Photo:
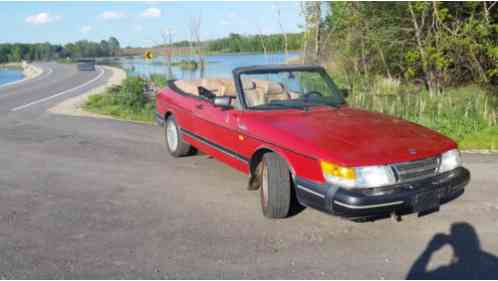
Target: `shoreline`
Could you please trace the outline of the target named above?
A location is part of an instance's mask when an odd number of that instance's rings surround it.
[[[206,56],[213,56],[224,55],[228,56],[247,55],[260,55],[258,54],[264,55],[264,52],[214,52],[210,53],[203,54]],[[135,55],[121,55],[113,57],[105,57],[99,58],[96,60],[102,59],[123,58],[128,58],[143,57],[142,53]],[[188,54],[178,54],[172,55],[172,58],[177,57],[190,57],[193,55],[186,53]],[[285,52],[283,51],[277,51],[273,52],[268,52],[267,55],[285,54]],[[296,55],[301,53],[301,51],[295,50],[289,50],[289,56],[292,53],[296,54]],[[157,55],[159,56],[155,56],[155,58],[160,57],[167,57],[164,55]]]
[[[11,62],[9,63],[4,63],[0,64],[0,68],[11,69],[18,69],[22,70],[23,68],[22,63],[18,63]]]
[[[43,69],[40,68],[32,64],[29,64],[25,62],[21,62],[23,63],[10,63],[0,64],[0,68],[22,70],[21,72],[24,77],[22,79],[10,82],[3,84],[0,85],[0,88],[3,87],[12,85],[27,81],[36,77],[40,75],[44,72]]]

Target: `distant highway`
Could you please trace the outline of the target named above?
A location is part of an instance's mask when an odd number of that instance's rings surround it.
[[[0,86],[0,116],[9,112],[36,111],[45,110],[48,106],[69,96],[78,95],[103,83],[106,78],[106,74],[103,68],[98,68],[97,71],[82,72],[77,70],[76,66],[71,64],[41,63],[36,65],[44,70],[42,74],[32,79],[9,85]]]

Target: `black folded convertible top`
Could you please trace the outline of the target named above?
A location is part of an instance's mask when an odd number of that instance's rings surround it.
[[[242,74],[252,74],[267,73],[287,71],[295,71],[318,70],[324,70],[320,65],[310,64],[269,64],[267,65],[259,65],[242,67],[234,68],[233,73],[236,77]]]

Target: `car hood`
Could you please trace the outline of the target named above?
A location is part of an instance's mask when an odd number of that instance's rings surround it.
[[[434,131],[414,123],[382,114],[365,111],[344,106],[338,109],[327,107],[314,108],[309,111],[289,110],[284,111],[248,112],[244,121],[249,132],[259,138],[278,146],[308,156],[350,166],[390,164],[421,159],[441,154],[443,152],[456,147],[455,142],[448,138]]]

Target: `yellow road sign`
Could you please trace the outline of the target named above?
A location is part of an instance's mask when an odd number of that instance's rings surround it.
[[[147,60],[149,60],[153,58],[153,55],[151,51],[146,51],[144,54],[144,58]]]

